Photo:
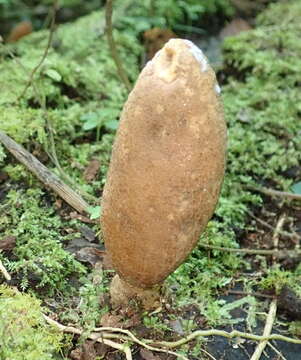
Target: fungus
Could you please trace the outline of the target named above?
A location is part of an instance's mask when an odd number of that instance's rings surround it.
[[[117,274],[111,285],[111,298],[114,305],[126,304],[133,297],[140,299],[144,308],[152,308],[158,299],[158,290],[164,279],[183,262],[195,246],[213,213],[218,199],[224,173],[226,148],[226,128],[215,75],[202,51],[189,41],[180,39],[171,39],[165,45],[143,69],[124,107],[114,145],[108,176],[103,195],[101,220],[105,244]]]

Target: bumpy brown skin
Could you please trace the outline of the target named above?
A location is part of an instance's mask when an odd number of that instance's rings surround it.
[[[102,206],[103,210],[101,222],[106,246],[116,270],[122,279],[137,287],[148,288],[161,282],[182,263],[194,247],[213,213],[217,202],[224,173],[226,146],[226,128],[219,98],[215,74],[191,42],[172,38],[143,70],[124,108],[113,150],[109,172],[103,195]]]

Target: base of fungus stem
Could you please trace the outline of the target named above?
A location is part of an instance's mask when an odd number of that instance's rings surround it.
[[[113,308],[130,305],[129,304],[130,301],[137,301],[138,305],[139,303],[144,310],[152,310],[157,308],[160,304],[160,293],[161,285],[157,285],[151,288],[142,288],[134,286],[125,281],[118,276],[120,275],[115,275],[111,283],[110,289],[111,303]]]

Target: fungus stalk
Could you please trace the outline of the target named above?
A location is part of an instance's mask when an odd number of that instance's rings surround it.
[[[183,262],[198,242],[200,234],[205,228],[214,211],[219,195],[224,173],[226,148],[226,128],[219,96],[220,91],[215,75],[202,51],[188,40],[172,39],[145,65],[124,107],[115,141],[107,180],[104,191],[102,203],[103,211],[101,221],[106,246],[118,275],[114,279],[111,286],[112,305],[121,305],[127,303],[132,298],[138,298],[146,310],[155,307],[159,298],[159,289],[165,278]]]

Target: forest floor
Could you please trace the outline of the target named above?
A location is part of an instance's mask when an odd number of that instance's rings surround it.
[[[301,61],[300,26],[301,6],[300,1],[282,1],[238,19],[238,15],[225,15],[223,21],[206,20],[203,25],[206,33],[186,32],[180,36],[191,39],[202,48],[215,68],[221,88],[229,134],[227,171],[218,207],[198,245],[186,262],[167,279],[161,306],[151,313],[140,311],[137,302],[120,309],[111,309],[108,288],[114,273],[104,246],[99,223],[100,201],[120,112],[128,94],[126,86],[120,81],[105,35],[105,10],[91,13],[66,24],[50,25],[51,29],[33,32],[16,43],[0,43],[0,149],[0,358],[16,360],[57,359],[89,360],[106,359],[117,360],[125,357],[124,349],[130,348],[134,360],[171,360],[176,358],[230,360],[301,359],[301,200],[301,112],[300,75]],[[143,8],[129,7],[125,16],[123,7],[117,7],[114,22],[114,35],[123,66],[131,84],[135,81],[142,65],[173,34],[169,28],[158,33],[148,30],[142,43]],[[26,150],[52,172],[40,181],[27,165],[33,162]],[[7,135],[24,148],[26,165],[22,165],[16,155],[8,151]],[[58,190],[57,177],[67,188],[69,196],[63,200]],[[230,339],[226,337],[234,330],[239,331]],[[111,328],[100,332],[94,328]],[[138,339],[151,339],[141,344]]]

